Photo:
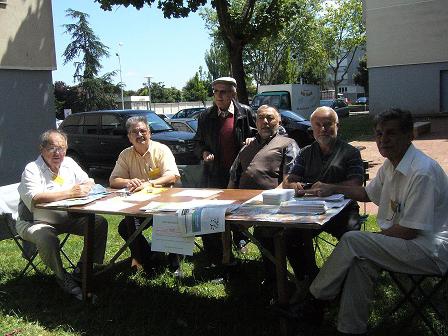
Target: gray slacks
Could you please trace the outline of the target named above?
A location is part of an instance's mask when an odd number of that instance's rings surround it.
[[[26,228],[22,231],[21,235],[24,240],[34,243],[38,249],[39,255],[45,265],[51,269],[59,279],[63,279],[64,271],[60,254],[60,243],[58,235],[63,233],[67,233],[84,236],[84,227],[88,219],[86,215],[68,214],[61,223],[51,224],[41,221],[28,222]],[[107,231],[108,227],[106,219],[101,216],[95,215],[94,236],[94,241],[93,262],[103,264],[105,250],[107,239]],[[84,250],[81,255],[80,261],[83,261]]]
[[[353,231],[345,233],[311,285],[310,290],[311,294],[318,299],[327,300],[334,299],[340,292],[341,294],[337,328],[340,332],[357,334],[366,333],[369,314],[369,304],[372,298],[375,281],[383,269],[401,273],[420,274],[441,274],[441,271],[430,252],[417,245],[413,240],[407,240],[383,235],[378,233]]]

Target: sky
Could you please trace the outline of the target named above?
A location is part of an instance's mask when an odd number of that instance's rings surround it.
[[[100,5],[92,0],[52,0],[57,66],[57,70],[53,72],[53,81],[62,81],[69,85],[74,85],[73,76],[75,69],[72,61],[64,66],[62,54],[71,40],[70,35],[64,33],[65,29],[62,25],[76,21],[66,16],[65,10],[69,8],[89,14],[88,19],[90,26],[101,42],[109,48],[110,57],[101,59],[102,69],[101,74],[116,70],[115,83],[120,83],[119,70],[119,59],[115,53],[119,53],[121,62],[122,78],[126,90],[136,90],[142,87],[148,80],[144,77],[151,76],[151,82],[161,82],[167,87],[174,87],[181,89],[186,83],[198,71],[200,66],[207,70],[204,59],[205,52],[209,49],[211,41],[203,20],[195,13],[186,18],[176,19],[165,19],[161,11],[155,7],[148,7],[138,10],[131,6],[127,8],[123,6],[114,7],[112,11],[102,11]]]

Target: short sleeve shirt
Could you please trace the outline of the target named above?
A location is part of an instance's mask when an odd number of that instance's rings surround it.
[[[386,160],[374,179],[366,186],[366,191],[371,201],[378,205],[377,222],[382,229],[386,229],[395,224],[405,227],[419,230],[419,236],[414,240],[422,247],[429,250],[435,255],[443,252],[448,265],[448,177],[438,163],[417,149],[411,144],[401,161],[395,169],[390,161]]]
[[[301,150],[294,162],[294,166],[290,169],[289,174],[293,174],[299,177],[300,181],[309,183],[313,183],[319,181],[326,183],[339,183],[354,178],[363,181],[364,175],[364,171],[363,164],[359,150],[337,138],[333,150],[330,155],[325,156],[320,149],[319,143],[315,142]]]
[[[151,180],[156,179],[162,176],[173,175],[179,177],[180,175],[173,155],[170,149],[165,145],[151,140],[147,152],[141,155],[132,146],[125,149],[120,153],[114,168],[111,174],[111,178],[127,178],[125,179],[138,178],[144,180]]]

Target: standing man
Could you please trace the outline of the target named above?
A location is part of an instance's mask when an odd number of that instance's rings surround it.
[[[361,334],[366,333],[369,313],[368,305],[373,295],[373,287],[380,271],[384,269],[402,273],[440,275],[448,270],[448,177],[438,163],[413,146],[413,121],[410,112],[393,109],[377,115],[375,119],[375,131],[377,147],[380,153],[386,160],[376,176],[365,188],[317,182],[308,192],[321,196],[339,193],[356,200],[366,202],[372,201],[379,206],[377,219],[381,232],[351,232],[344,235],[310,287],[311,294],[317,299],[328,300],[341,295],[337,329],[342,333]]]
[[[53,271],[61,288],[78,299],[82,299],[81,289],[71,276],[64,270],[60,254],[60,242],[57,234],[68,233],[82,236],[84,232],[84,226],[88,220],[87,216],[67,213],[68,212],[42,209],[35,209],[35,205],[72,198],[87,196],[94,183],[75,161],[66,156],[67,144],[67,135],[60,130],[50,130],[43,133],[40,138],[40,155],[35,161],[27,164],[23,173],[19,187],[20,201],[18,208],[19,218],[16,223],[17,232],[24,240],[34,243],[44,264]],[[93,263],[103,264],[107,236],[107,222],[102,216],[95,216]],[[79,265],[83,261],[84,250],[80,259]]]
[[[212,82],[214,97],[214,105],[199,115],[198,123],[198,129],[195,137],[197,144],[195,151],[197,156],[203,161],[204,165],[203,175],[201,181],[201,186],[207,188],[226,188],[229,181],[229,170],[239,151],[242,147],[246,138],[252,137],[255,130],[255,124],[250,107],[240,104],[236,100],[236,82],[234,78],[228,77],[221,77]],[[204,235],[203,240],[204,248],[211,258],[213,263],[217,264],[221,263],[222,257],[222,247],[220,234]]]
[[[126,129],[128,134],[128,138],[132,146],[125,149],[120,153],[109,180],[110,186],[117,189],[125,188],[130,192],[136,192],[146,188],[169,186],[173,185],[179,178],[180,176],[174,157],[170,149],[165,145],[151,140],[151,133],[145,116],[130,117],[126,122]],[[150,245],[141,232],[129,246],[133,260],[132,266],[138,268],[142,267],[145,271],[150,272],[153,267],[153,255]],[[145,218],[127,216],[120,222],[118,230],[122,238],[126,241],[136,229],[143,222]],[[179,255],[175,254],[169,254],[169,269],[176,276],[181,276],[179,261]]]
[[[273,189],[277,188],[292,167],[295,158],[299,152],[299,148],[294,139],[278,134],[281,119],[280,114],[276,108],[266,105],[261,105],[257,112],[256,126],[258,132],[254,138],[256,139],[241,149],[231,168],[228,188],[253,189]],[[273,254],[274,249],[274,245],[272,237],[277,230],[272,228],[260,227],[254,228],[254,235],[263,246]],[[275,267],[273,263],[262,254],[266,273],[265,284],[273,285],[275,282]]]
[[[283,188],[294,188],[297,193],[302,193],[307,186],[318,181],[349,186],[361,186],[363,182],[364,170],[359,150],[337,138],[338,122],[338,117],[335,111],[328,107],[319,107],[310,116],[311,125],[315,142],[301,150],[295,161],[294,165],[283,183]],[[319,270],[316,264],[312,238],[317,234],[309,230],[292,229],[285,232],[285,238],[288,258],[298,280],[306,279],[311,280],[316,276]],[[322,229],[339,239],[346,231],[359,230],[359,205],[353,201],[337,215],[324,225]]]

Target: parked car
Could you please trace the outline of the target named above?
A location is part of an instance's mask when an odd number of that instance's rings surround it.
[[[358,97],[356,101],[355,100],[355,104],[360,104],[367,105],[369,103],[368,98],[369,97]]]
[[[175,119],[167,120],[167,121],[174,129],[178,131],[182,131],[196,133],[198,125],[198,120],[194,118],[177,118],[179,119]]]
[[[282,125],[285,129],[289,137],[293,138],[301,148],[312,143],[314,139],[310,130],[311,125],[310,121],[306,119],[297,113],[289,110],[280,110],[281,120]]]
[[[320,106],[326,106],[330,107],[335,110],[339,118],[345,117],[349,116],[349,113],[350,109],[343,99],[328,99],[324,100],[320,100]]]
[[[206,110],[202,107],[198,107],[196,108],[188,108],[179,110],[178,112],[171,117],[171,119],[186,118],[195,118],[197,119],[200,113]]]
[[[194,153],[195,142],[193,141],[194,133],[176,131],[155,113],[149,110],[106,110],[104,111],[95,111],[72,114],[65,119],[59,128],[68,134],[68,146],[67,155],[71,157],[85,168],[113,168],[120,152],[131,145],[128,139],[125,127],[126,120],[130,117],[135,116],[146,116],[152,134],[151,139],[165,144],[170,148],[174,155],[178,165],[200,164]]]

